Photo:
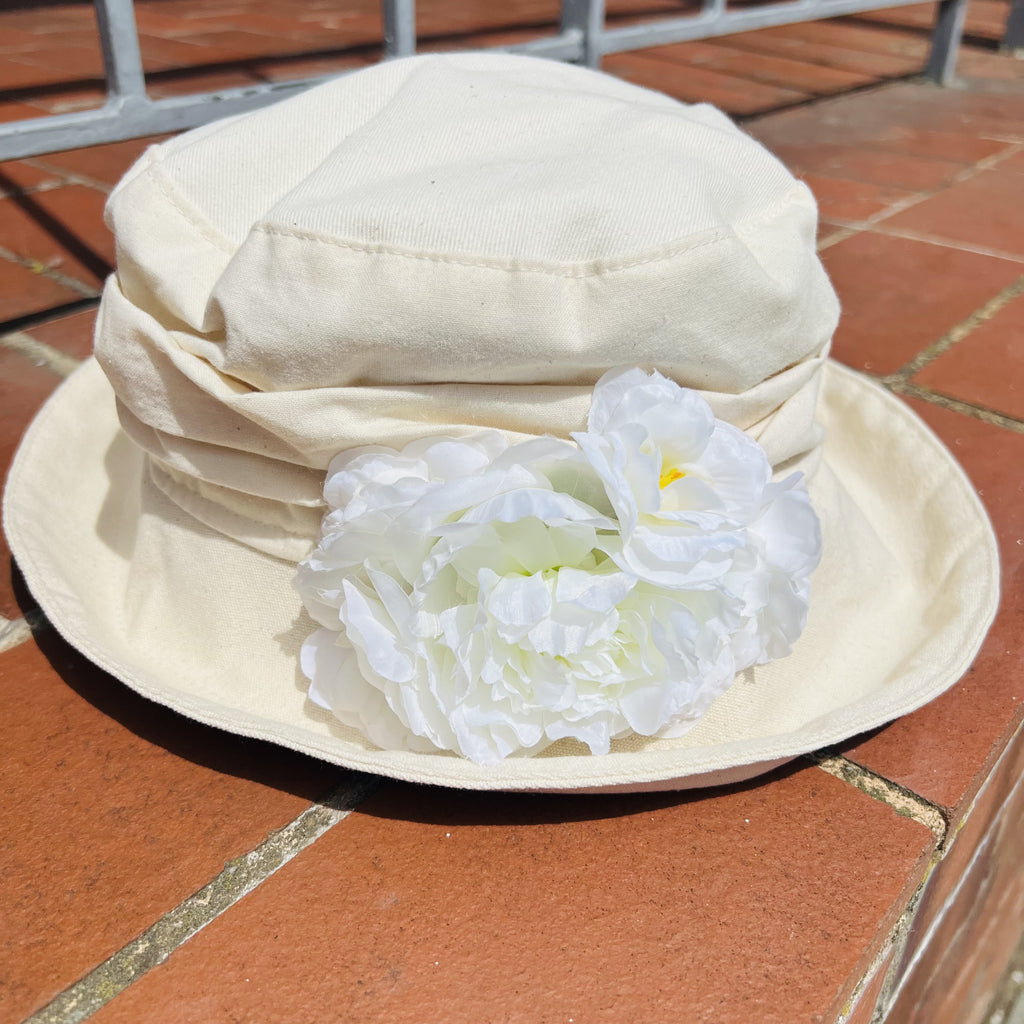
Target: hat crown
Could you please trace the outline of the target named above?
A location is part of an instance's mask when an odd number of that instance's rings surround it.
[[[242,245],[254,224],[361,245],[512,268],[526,264],[572,272],[655,257],[688,241],[773,214],[794,188],[792,176],[769,154],[709,105],[686,106],[610,77],[550,61],[470,57],[429,57],[380,66],[365,75],[377,88],[374,109],[350,109],[348,80],[333,84],[340,118],[305,117],[322,135],[323,158],[308,170],[284,161],[268,168],[270,194],[226,195],[211,203],[207,214],[234,243]],[[215,200],[208,183],[221,175],[227,140],[212,134],[164,163],[172,177],[196,176],[203,192]],[[234,127],[251,135],[248,120]]]
[[[685,105],[597,72],[549,61],[495,54],[462,54],[387,62],[250,114],[206,126],[151,149],[113,193],[107,212],[118,241],[118,273],[106,291],[96,350],[114,386],[127,432],[149,452],[177,501],[190,509],[227,504],[248,521],[310,538],[322,471],[336,452],[370,442],[400,447],[415,437],[493,426],[514,435],[567,434],[584,426],[591,388],[607,370],[627,364],[659,369],[679,384],[704,391],[718,415],[756,434],[776,466],[814,450],[821,439],[813,420],[815,378],[837,318],[837,301],[815,253],[816,210],[809,192],[768,152],[711,107]]]
[[[768,152],[709,106],[687,106],[596,72],[531,58],[473,54],[396,61],[338,80],[277,106],[188,134],[160,147],[112,199],[109,214],[120,241],[119,268],[129,299],[145,306],[152,292],[195,334],[189,346],[220,371],[263,391],[335,386],[447,382],[592,384],[610,367],[633,361],[659,365],[686,385],[736,394],[822,347],[834,327],[837,305],[812,248],[817,213],[810,195]],[[175,246],[161,232],[139,231],[141,206],[166,207],[175,206]]]

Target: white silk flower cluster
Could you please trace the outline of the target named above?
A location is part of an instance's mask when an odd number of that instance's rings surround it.
[[[310,681],[309,698],[382,748],[426,752],[450,751],[484,765],[538,752],[560,739],[573,738],[602,755],[623,735],[676,736],[688,730],[744,668],[787,655],[806,623],[810,576],[822,553],[819,525],[799,473],[774,483],[764,450],[742,431],[717,419],[701,396],[656,373],[633,369],[608,373],[596,384],[587,429],[567,440],[545,437],[510,445],[499,431],[417,440],[402,449],[363,447],[343,452],[330,463],[324,493],[328,507],[317,548],[298,570],[296,585],[306,607],[321,627],[301,647],[301,669]]]

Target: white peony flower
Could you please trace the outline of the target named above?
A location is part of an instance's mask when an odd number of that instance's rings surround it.
[[[509,447],[499,432],[416,441],[401,451],[365,447],[341,454],[329,468],[324,494],[329,506],[317,551],[298,570],[297,587],[320,629],[302,647],[301,668],[311,681],[309,697],[383,748],[452,751],[483,764],[538,751],[564,737],[582,741],[596,754],[608,752],[612,740],[625,734],[676,735],[690,727],[744,667],[787,654],[807,618],[808,578],[821,553],[817,521],[799,478],[773,484],[763,451],[740,431],[715,420],[703,399],[660,376],[632,370],[605,375],[596,387],[587,431],[571,442],[544,437]]]
[[[699,394],[683,388],[659,374],[631,369],[606,373],[597,384],[586,433],[572,434],[601,479],[619,523],[622,546],[614,555],[617,564],[644,580],[673,590],[714,589],[741,602],[743,625],[736,630],[733,641],[737,670],[785,656],[805,626],[809,597],[809,576],[822,556],[820,527],[799,473],[780,483],[771,483],[771,468],[762,447],[737,428],[716,418]]]

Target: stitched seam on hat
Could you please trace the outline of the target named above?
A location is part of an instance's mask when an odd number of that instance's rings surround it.
[[[613,273],[655,263],[668,261],[678,255],[736,237],[734,232],[712,231],[687,243],[671,243],[648,255],[604,261],[592,261],[580,267],[526,260],[520,261],[481,257],[475,258],[454,255],[425,253],[403,248],[344,241],[303,229],[293,229],[257,222],[251,230],[271,235],[300,238],[357,252],[487,269],[543,274],[571,278],[581,278]],[[176,212],[199,233],[202,238],[226,254],[234,254],[237,246],[219,231],[178,189],[174,181],[164,169],[162,160],[157,152],[150,165],[151,175],[159,191]],[[738,222],[736,226],[751,224],[762,224],[774,219],[796,196],[805,197],[808,190],[798,181],[794,186],[767,208],[756,215]]]
[[[159,191],[176,212],[191,226],[195,229],[202,238],[224,253],[232,256],[238,247],[217,230],[185,196],[181,194],[173,180],[165,171],[161,162],[155,162],[151,166],[151,177]]]
[[[657,250],[643,255],[607,260],[593,260],[578,266],[535,260],[505,260],[497,258],[461,256],[456,254],[428,253],[396,246],[348,241],[309,230],[261,222],[254,225],[251,230],[273,237],[303,239],[356,253],[389,256],[420,261],[510,272],[532,273],[565,278],[582,278],[614,273],[669,260],[681,254],[733,239],[743,241],[736,231],[711,230],[685,242],[669,243]],[[799,182],[766,209],[754,216],[737,222],[735,227],[764,224],[772,220],[797,197],[806,198],[808,190]]]
[[[254,225],[252,231],[271,236],[305,240],[357,253],[386,256],[438,264],[446,264],[486,270],[540,274],[553,277],[578,278],[597,276],[631,269],[635,267],[666,261],[680,254],[709,246],[736,237],[730,233],[715,231],[689,243],[667,247],[658,252],[630,259],[602,261],[594,260],[580,266],[525,260],[504,260],[496,258],[460,256],[453,254],[428,253],[391,246],[348,241],[300,229],[291,229],[263,223]]]

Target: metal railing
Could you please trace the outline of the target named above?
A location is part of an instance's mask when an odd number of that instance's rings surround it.
[[[132,0],[94,0],[107,85],[107,101],[101,108],[0,124],[0,159],[12,159],[184,129],[262,106],[321,82],[330,75],[152,100],[147,94]],[[698,14],[612,28],[605,27],[605,0],[562,0],[560,25],[557,34],[498,49],[596,66],[604,55],[659,45],[918,3],[922,0],[785,0],[737,10],[727,10],[726,0],[705,0]],[[952,78],[968,0],[941,0],[924,75],[938,82],[947,84]],[[413,54],[416,49],[415,0],[383,0],[384,58]],[[1014,0],[1014,14],[1019,16],[1024,0]]]
[[[1013,0],[1008,18],[1002,43],[1002,48],[1007,51],[1017,53],[1024,50],[1024,0]]]

